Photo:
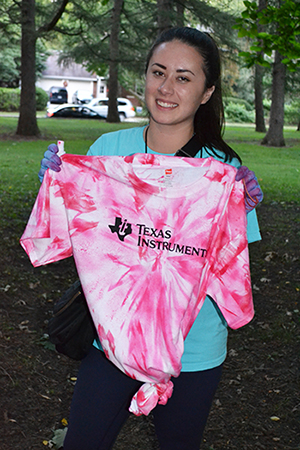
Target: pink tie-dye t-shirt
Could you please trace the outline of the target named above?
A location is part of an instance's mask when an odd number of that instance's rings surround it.
[[[243,184],[235,181],[236,169],[212,158],[198,159],[140,154],[129,156],[78,156],[65,154],[62,158],[62,170],[58,173],[47,171],[21,242],[34,266],[50,263],[73,255],[84,292],[106,356],[120,369],[131,377],[145,382],[132,401],[130,410],[136,414],[148,414],[158,402],[164,404],[172,393],[171,375],[177,377],[180,373],[184,341],[207,295],[215,300],[230,327],[237,328],[249,322],[254,317],[249,266]]]

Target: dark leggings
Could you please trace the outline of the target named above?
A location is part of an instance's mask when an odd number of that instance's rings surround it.
[[[128,410],[132,397],[143,383],[132,379],[124,374],[105,358],[103,353],[93,347],[87,357],[82,361],[78,375],[71,406],[68,430],[64,444],[64,450],[107,450],[111,449],[122,426],[130,414]],[[182,372],[178,378],[172,378],[174,385],[173,395],[165,406],[159,405],[153,410],[154,423],[161,450],[199,450],[202,436],[213,398],[221,376],[222,365],[213,369],[195,372]]]

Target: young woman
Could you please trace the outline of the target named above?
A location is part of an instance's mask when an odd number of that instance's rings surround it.
[[[134,153],[144,153],[173,155],[196,134],[199,141],[198,158],[212,157],[238,168],[236,180],[244,179],[246,190],[245,198],[248,224],[248,242],[259,240],[260,236],[254,206],[263,196],[253,172],[244,167],[240,167],[241,159],[222,139],[223,111],[220,77],[220,61],[218,49],[210,36],[195,29],[183,27],[166,31],[155,42],[148,55],[146,66],[145,100],[149,113],[149,125],[106,134],[100,137],[89,149],[88,155],[130,155]],[[161,450],[198,450],[213,398],[221,376],[222,365],[226,356],[227,324],[214,300],[207,296],[201,309],[186,339],[182,362],[182,370],[178,378],[173,379],[174,393],[165,406],[157,405],[152,412]],[[142,383],[127,376],[106,359],[99,345],[95,343],[87,357],[82,361],[72,402],[68,431],[64,444],[64,450],[102,450],[111,449],[116,438],[129,413],[130,400]],[[60,159],[56,156],[57,148],[53,143],[45,154],[39,175],[41,179],[46,169],[60,170]]]

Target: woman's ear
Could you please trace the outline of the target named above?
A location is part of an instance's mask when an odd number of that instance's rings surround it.
[[[215,86],[211,86],[213,87],[208,88],[203,95],[203,97],[201,103],[202,104],[204,104],[208,102],[212,95],[215,90]]]

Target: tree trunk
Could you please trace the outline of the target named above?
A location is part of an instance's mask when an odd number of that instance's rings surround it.
[[[172,27],[172,22],[171,18],[172,14],[172,0],[157,0],[157,14],[158,34],[159,34],[164,31],[164,30],[169,29]]]
[[[266,132],[263,103],[263,67],[259,65],[255,65],[255,78],[254,82],[255,94],[255,114],[256,132]]]
[[[255,65],[255,78],[254,82],[255,94],[255,114],[256,132],[266,132],[266,128],[265,124],[263,104],[263,67],[259,65]],[[258,10],[261,11],[266,8],[266,0],[258,0]],[[264,32],[264,27],[258,23],[258,32]],[[261,52],[262,57],[264,52]]]
[[[273,65],[272,82],[272,100],[270,114],[270,122],[268,131],[262,142],[263,145],[267,145],[276,147],[280,147],[285,146],[284,135],[283,137],[284,115],[284,104],[285,86],[285,82],[286,66],[281,62],[283,58],[276,50],[275,56],[275,60]]]
[[[107,122],[116,123],[120,121],[117,105],[118,89],[118,70],[119,48],[119,38],[120,18],[124,0],[114,0],[114,4],[112,16],[110,39],[110,52],[109,73],[109,77],[108,86],[109,94]]]
[[[176,26],[181,27],[185,26],[184,25],[184,5],[181,3],[177,3],[176,6]]]
[[[36,116],[36,105],[35,82],[35,61],[36,41],[35,18],[35,0],[22,0],[21,8],[22,26],[21,53],[21,90],[20,111],[17,130],[17,135],[30,136],[39,136],[40,133],[38,128]]]

